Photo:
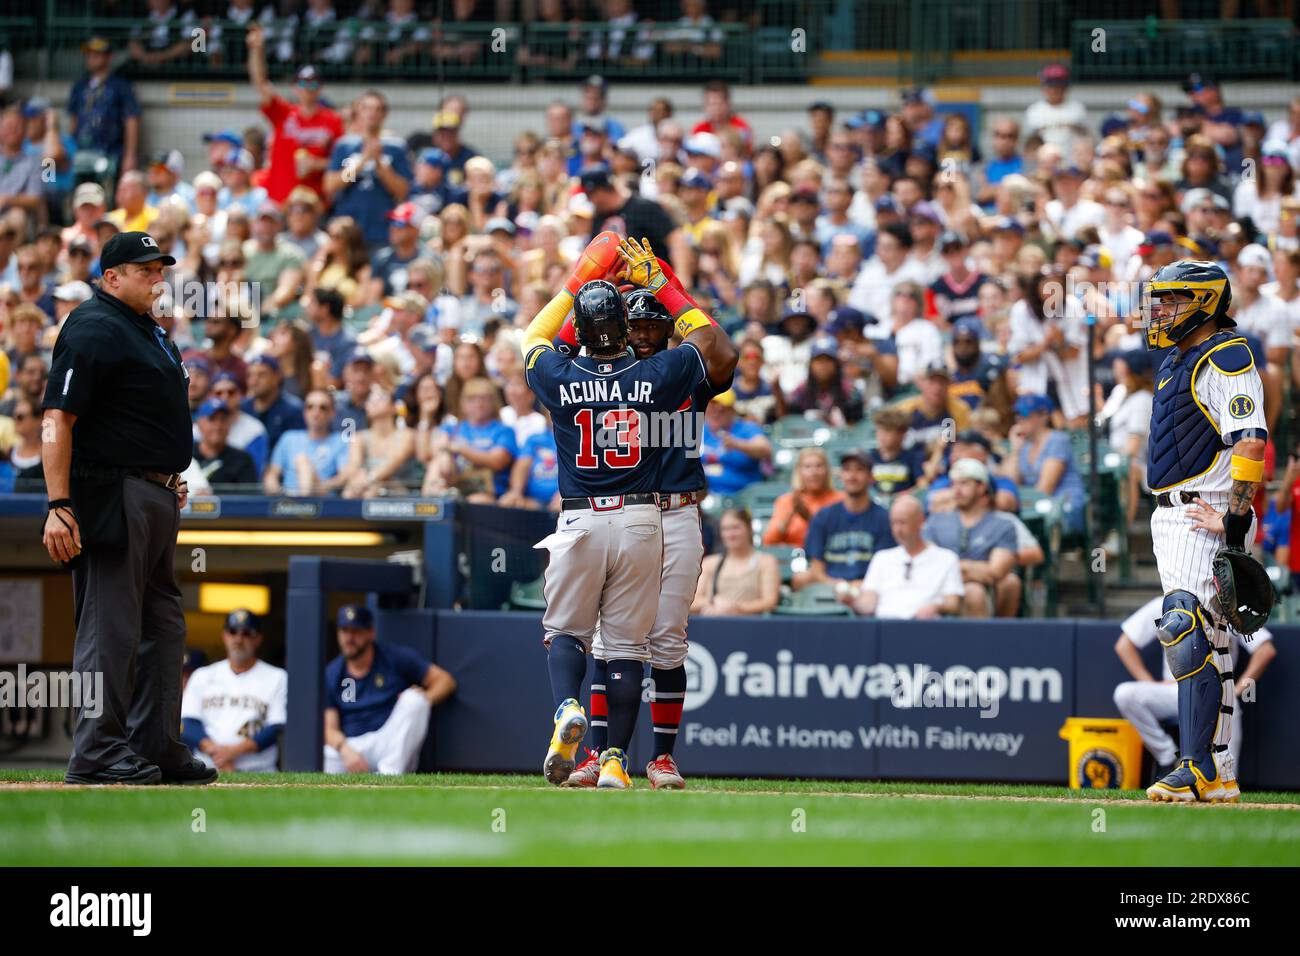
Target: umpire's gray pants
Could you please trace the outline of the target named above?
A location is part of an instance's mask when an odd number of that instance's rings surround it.
[[[104,705],[100,717],[77,714],[69,772],[88,773],[102,770],[133,754],[170,771],[188,761],[189,751],[179,740],[182,667],[186,633],[181,596],[175,578],[173,564],[180,511],[175,493],[152,482],[130,477],[124,479],[123,498],[128,541],[126,550],[86,552],[73,571],[77,635],[73,663],[77,673],[103,673]]]

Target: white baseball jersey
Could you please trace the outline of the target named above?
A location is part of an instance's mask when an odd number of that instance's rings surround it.
[[[1203,361],[1193,383],[1196,397],[1218,429],[1220,436],[1226,438],[1251,428],[1262,434],[1267,431],[1262,384],[1259,374],[1253,367],[1236,374],[1224,373],[1211,361]],[[1228,493],[1232,489],[1231,466],[1231,445],[1225,444],[1210,469],[1205,473],[1162,488],[1166,490],[1183,489]],[[1170,380],[1168,372],[1157,376],[1156,385],[1157,391]]]
[[[181,706],[181,719],[192,718],[202,721],[208,737],[218,744],[231,744],[254,736],[267,726],[285,724],[287,717],[287,671],[259,660],[249,670],[236,674],[225,659],[195,670],[187,683]],[[264,750],[243,755],[235,760],[235,769],[242,771],[273,771],[277,769],[278,747],[273,744]]]

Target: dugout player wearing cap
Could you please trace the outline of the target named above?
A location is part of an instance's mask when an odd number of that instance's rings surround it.
[[[191,458],[191,427],[185,370],[179,352],[150,314],[163,288],[163,267],[175,263],[146,232],[122,232],[108,241],[100,254],[103,275],[92,297],[70,313],[55,343],[44,405],[42,461],[50,502],[42,540],[52,558],[72,566],[77,630],[74,663],[77,670],[103,672],[106,694],[101,716],[77,715],[67,782],[96,784],[208,783],[218,774],[194,759],[179,737],[185,622],[173,567],[175,542],[188,488],[180,476]]]
[[[1226,273],[1213,262],[1184,260],[1159,268],[1144,289],[1142,307],[1148,350],[1171,348],[1157,373],[1148,450],[1148,482],[1157,498],[1150,525],[1164,595],[1157,633],[1177,686],[1180,757],[1174,769],[1146,790],[1151,800],[1171,802],[1236,802],[1240,797],[1228,744],[1236,705],[1228,625],[1247,635],[1263,624],[1271,607],[1271,588],[1262,569],[1244,552],[1256,521],[1251,504],[1263,475],[1267,435],[1262,384],[1250,350],[1227,314],[1232,292]],[[1259,575],[1269,591],[1258,589]]]
[[[552,690],[557,704],[553,734],[542,772],[551,783],[563,784],[574,770],[576,752],[588,728],[588,717],[577,700],[598,622],[607,665],[608,747],[601,755],[598,787],[630,787],[626,754],[639,708],[644,662],[651,659],[649,636],[656,618],[664,552],[660,507],[663,448],[648,442],[654,417],[675,414],[705,380],[729,381],[738,354],[726,335],[669,283],[649,244],[625,238],[617,248],[624,265],[618,276],[653,293],[673,317],[683,345],[642,360],[628,353],[628,309],[615,286],[601,278],[585,282],[579,270],[528,326],[523,343],[528,385],[551,413],[559,456],[562,508],[555,532],[538,544],[551,552],[544,583],[548,607],[543,620]],[[570,360],[552,345],[572,305],[577,340],[587,353]]]
[[[650,703],[654,734],[654,757],[647,763],[646,774],[654,789],[683,789],[686,784],[672,756],[686,693],[687,622],[704,555],[699,505],[706,493],[706,480],[699,451],[702,415],[712,397],[731,388],[731,378],[724,382],[704,381],[683,408],[682,446],[665,449],[661,459],[661,513],[664,553],[657,612],[649,637],[651,670]],[[600,754],[607,744],[607,655],[598,629],[593,648],[594,665],[590,714],[591,732],[586,744],[588,756],[563,785],[567,787],[597,787],[600,774]],[[649,290],[635,288],[624,295],[628,311],[630,345],[636,358],[647,359],[668,349],[673,330],[672,316]],[[666,262],[659,261],[669,283],[690,300]]]
[[[278,738],[287,718],[287,671],[259,659],[258,652],[264,639],[258,615],[240,607],[227,614],[221,637],[227,653],[226,659],[195,669],[186,685],[182,700],[182,738],[204,764],[225,771],[274,772],[278,765]]]

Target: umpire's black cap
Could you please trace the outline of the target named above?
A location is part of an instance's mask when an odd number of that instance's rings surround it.
[[[154,238],[144,232],[121,232],[106,242],[101,252],[100,263],[102,271],[127,263],[143,263],[160,260],[168,267],[176,263],[174,257],[162,252]]]

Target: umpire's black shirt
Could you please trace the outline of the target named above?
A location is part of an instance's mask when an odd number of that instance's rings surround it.
[[[55,342],[43,409],[60,409],[78,416],[72,431],[74,463],[170,473],[182,472],[190,465],[192,449],[192,425],[187,397],[187,377],[178,351],[149,314],[137,314],[117,298],[96,287],[92,298],[75,308],[68,317]]]

